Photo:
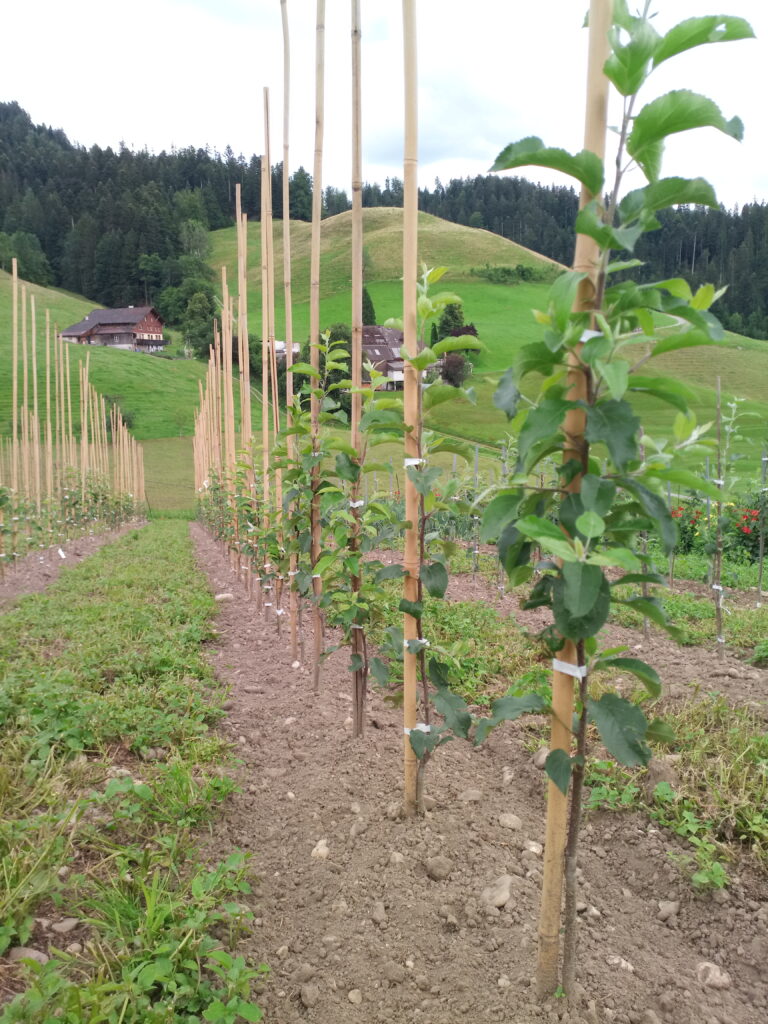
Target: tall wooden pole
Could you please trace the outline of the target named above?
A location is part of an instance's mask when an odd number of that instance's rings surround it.
[[[325,0],[317,0],[316,39],[316,115],[312,207],[312,226],[310,264],[310,334],[311,366],[318,373],[320,364],[318,346],[320,330],[320,245],[322,202],[322,163],[324,120],[324,64]],[[320,554],[321,539],[320,522],[320,463],[319,425],[320,403],[314,392],[311,397],[311,437],[313,456],[311,475],[311,559],[314,600],[313,609],[313,691],[319,692],[322,645],[322,618],[319,603],[322,592],[322,580],[314,571]]]
[[[403,0],[405,128],[404,147],[403,321],[404,327],[404,346],[410,359],[418,354],[417,308],[418,150],[416,9],[415,0]],[[410,731],[417,725],[417,675],[418,655],[404,649],[404,807],[406,815],[413,816],[417,809],[417,777],[418,763],[410,743]],[[405,518],[410,524],[405,533],[404,566],[404,599],[415,604],[418,599],[420,564],[419,535],[419,497],[415,485],[405,472]],[[420,373],[407,360],[404,364],[404,418],[406,426],[404,452],[407,465],[419,466],[421,457]],[[406,613],[404,617],[404,638],[406,643],[418,638],[418,620]]]
[[[559,959],[564,857],[567,834],[568,799],[550,779],[548,783],[547,813],[536,983],[538,997],[543,1000],[555,992],[559,983]],[[612,0],[591,0],[589,20],[589,53],[584,148],[604,158],[609,83],[601,71],[609,53],[608,36],[612,14]],[[552,717],[550,750],[560,749],[571,755],[574,700],[574,677],[554,669],[552,687]],[[600,248],[592,238],[578,234],[573,268],[588,275],[581,283],[575,305],[578,310],[592,310],[599,267]],[[566,442],[564,460],[576,459],[584,465],[586,452],[584,434],[587,415],[582,408],[567,412],[564,427]],[[587,373],[574,352],[569,359],[566,396],[572,401],[587,401]],[[558,661],[578,666],[578,654],[575,642],[567,641],[558,654]],[[566,488],[572,492],[580,492],[582,475],[577,475]],[[580,201],[581,208],[594,197],[583,188]]]
[[[361,449],[360,423],[362,402],[359,390],[362,385],[362,337],[363,243],[361,114],[361,39],[360,0],[351,0],[352,84],[352,255],[351,364],[352,396],[351,407],[351,444],[357,453],[356,460],[361,467],[365,460]],[[353,674],[353,736],[361,736],[364,730],[367,681],[364,634],[363,627],[352,628],[351,647],[354,662],[358,665]],[[358,551],[361,529],[361,510],[359,506],[360,482],[359,477],[351,486],[353,526],[350,548],[354,552]],[[352,592],[359,593],[362,581],[360,574],[356,572],[351,579]]]
[[[11,454],[11,486],[14,491],[18,491],[19,483],[19,431],[18,408],[18,266],[16,257],[12,257],[12,431]]]
[[[288,425],[292,427],[293,383],[293,331],[292,308],[290,216],[289,161],[290,70],[290,42],[286,0],[281,0],[281,12],[283,36],[283,164],[282,184],[283,226],[283,265],[285,320],[286,404]],[[298,661],[299,654],[297,621],[298,615],[298,593],[294,583],[297,570],[297,557],[292,545],[289,560],[289,601],[290,645],[292,662]],[[295,446],[293,435],[289,435],[287,445],[289,461],[293,459]]]

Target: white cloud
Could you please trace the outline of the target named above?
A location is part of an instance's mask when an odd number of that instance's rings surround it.
[[[146,146],[153,150],[194,145],[249,154],[263,151],[262,86],[271,88],[273,161],[282,153],[282,38],[279,0],[138,0],[128,4],[90,0],[33,0],[4,12],[6,46],[0,80],[0,99],[17,99],[35,120],[63,128],[70,138],[83,144]],[[475,0],[467,5],[435,0],[419,0],[420,181],[483,173],[506,142],[534,133],[549,144],[581,148],[586,33],[580,30],[586,5],[567,0]],[[727,205],[768,197],[768,132],[762,108],[768,52],[768,6],[760,0],[732,0],[714,5],[751,20],[759,40],[709,47],[661,67],[655,91],[682,86],[711,94],[729,117],[739,112],[747,127],[742,146],[710,130],[671,143],[666,173],[706,174]],[[364,176],[369,181],[402,174],[402,47],[399,4],[363,0]],[[347,188],[350,175],[350,5],[329,0],[326,19],[326,116],[324,182]],[[291,166],[313,167],[315,0],[287,0],[291,27],[292,71]],[[699,0],[658,0],[660,30],[701,11]]]

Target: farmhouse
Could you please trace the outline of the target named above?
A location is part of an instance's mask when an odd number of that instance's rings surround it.
[[[402,330],[378,326],[364,326],[362,336],[362,356],[364,364],[370,362],[378,372],[386,376],[386,382],[379,385],[380,389],[389,390],[402,390],[404,386],[404,361],[399,353],[404,341]],[[431,370],[442,368],[442,358],[427,368]]]
[[[169,343],[163,336],[164,322],[155,309],[148,306],[130,307],[115,309],[95,309],[81,321],[65,329],[61,335],[64,340],[81,344],[105,346],[135,351],[156,352]]]

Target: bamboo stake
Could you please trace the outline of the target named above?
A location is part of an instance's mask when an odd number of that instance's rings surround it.
[[[351,372],[352,386],[350,443],[355,451],[358,466],[362,465],[360,426],[362,397],[359,391],[362,385],[362,327],[363,253],[361,110],[361,43],[360,0],[351,0],[352,84],[352,307]],[[351,644],[353,660],[358,666],[353,672],[353,736],[360,737],[364,730],[367,675],[366,668],[364,632],[362,628],[352,628]],[[360,476],[352,485],[352,513],[354,521],[350,547],[353,552],[358,551],[361,528],[361,511],[358,505]],[[351,584],[353,593],[359,593],[362,581],[360,573],[352,575]]]
[[[11,466],[11,486],[14,491],[18,491],[19,481],[19,433],[18,410],[18,274],[17,259],[13,256],[12,261],[12,443]]]
[[[550,779],[547,790],[547,816],[541,904],[539,923],[539,944],[536,977],[537,996],[543,1000],[553,994],[558,987],[561,908],[567,827],[568,799]],[[591,0],[589,20],[589,57],[584,139],[584,148],[604,158],[608,94],[608,81],[601,72],[608,54],[608,35],[612,14],[611,0]],[[552,684],[552,716],[550,750],[561,749],[570,756],[572,739],[571,733],[574,703],[574,679],[570,676],[555,669]],[[577,234],[574,269],[588,274],[580,284],[575,306],[578,310],[590,310],[593,304],[600,249],[595,241],[582,234]],[[584,464],[586,452],[584,436],[586,417],[584,409],[574,409],[566,414],[564,431],[567,443],[563,461],[575,458]],[[588,380],[576,353],[570,354],[566,396],[572,401],[586,401]],[[579,665],[579,652],[574,641],[566,641],[558,656],[562,662]],[[577,475],[566,488],[576,494],[581,488],[581,475]],[[582,209],[593,197],[583,188],[579,202]],[[575,876],[575,855],[571,867]]]
[[[290,218],[289,159],[290,70],[290,42],[286,0],[281,0],[281,13],[283,37],[283,173],[282,177],[283,221],[283,264],[285,321],[286,397],[287,420],[289,428],[293,425],[292,407],[293,403],[293,333],[292,310]],[[291,657],[293,662],[298,661],[298,595],[294,582],[297,569],[297,557],[292,548],[289,560],[289,620]],[[289,433],[287,445],[289,463],[294,459],[294,437]]]
[[[46,309],[46,492],[49,499],[53,497],[53,438],[51,418],[51,370],[50,331],[51,327],[50,318],[50,311]]]
[[[410,359],[418,355],[417,311],[418,147],[416,17],[415,0],[403,0],[404,73],[405,99],[403,253],[403,304],[404,346]],[[417,812],[417,786],[418,762],[410,742],[410,731],[417,725],[417,674],[418,656],[405,648],[404,653],[404,810],[409,817]],[[420,567],[419,556],[419,494],[407,473],[405,483],[405,519],[411,523],[405,532],[404,568],[404,599],[415,603],[418,599]],[[404,365],[404,421],[408,428],[405,433],[404,452],[406,460],[421,460],[420,374],[407,360]],[[411,615],[404,613],[404,638],[406,643],[418,639],[418,620]]]
[[[723,538],[722,521],[726,466],[723,460],[721,379],[719,374],[716,379],[716,430],[717,450],[716,461],[717,483],[719,495],[716,505],[715,549],[713,557],[712,586],[715,608],[717,656],[720,662],[725,661],[725,646],[723,614],[722,564],[723,556]]]
[[[41,458],[38,397],[37,338],[36,305],[34,295],[30,295],[31,323],[31,361],[33,392],[33,429],[32,434],[33,456],[33,489],[36,506],[39,514],[41,507]]]
[[[324,122],[324,40],[325,0],[317,0],[316,49],[316,117],[312,205],[312,224],[310,266],[310,338],[311,364],[315,372],[319,372],[319,352],[317,348],[320,331],[320,245],[322,202],[322,165]],[[322,618],[319,603],[322,593],[322,580],[314,570],[320,554],[321,537],[320,528],[320,499],[319,495],[320,477],[319,417],[320,409],[319,400],[313,392],[311,399],[311,439],[313,458],[311,477],[311,558],[314,601],[313,606],[313,692],[319,693],[321,658],[323,642],[322,629]]]
[[[22,412],[21,421],[22,443],[22,484],[25,495],[30,495],[30,445],[29,428],[28,363],[27,301],[27,291],[26,286],[22,284],[21,293],[21,340],[22,362]]]

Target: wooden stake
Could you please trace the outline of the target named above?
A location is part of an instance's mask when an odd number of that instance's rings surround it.
[[[18,268],[17,259],[13,256],[12,261],[12,442],[11,465],[11,487],[16,492],[19,486],[19,432],[18,409]]]
[[[565,846],[567,837],[568,800],[550,779],[547,791],[547,813],[536,983],[538,999],[546,999],[556,991],[559,981],[560,926]],[[589,20],[589,53],[584,148],[604,158],[608,94],[608,81],[601,72],[609,51],[607,38],[612,16],[612,0],[591,0]],[[555,669],[552,684],[552,717],[550,750],[563,750],[570,756],[572,740],[571,733],[574,703],[574,678]],[[588,274],[580,284],[575,306],[579,311],[592,309],[598,270],[599,245],[585,235],[577,234],[574,269]],[[583,408],[566,413],[564,429],[567,444],[563,461],[575,458],[584,464],[586,450],[584,436],[586,417]],[[587,377],[575,353],[570,355],[566,395],[570,401],[587,401]],[[578,654],[575,642],[566,641],[557,658],[565,663],[578,664]],[[575,493],[580,491],[581,475],[572,480],[566,489]],[[594,197],[583,188],[580,203],[581,208]]]
[[[283,80],[284,84],[283,131],[283,173],[282,178],[283,222],[283,264],[285,320],[286,398],[287,420],[289,428],[293,423],[292,409],[293,403],[293,339],[291,273],[289,162],[290,67],[290,43],[286,0],[281,0],[281,12],[283,36]],[[294,583],[297,566],[297,557],[292,548],[289,560],[289,613],[291,657],[293,662],[298,661],[298,593]],[[293,435],[289,435],[287,445],[289,462],[293,460],[295,447]]]
[[[316,122],[313,179],[311,251],[310,256],[310,336],[311,366],[319,373],[319,352],[317,348],[320,331],[320,249],[322,198],[322,162],[324,119],[324,40],[325,0],[317,0],[316,49]],[[311,397],[311,438],[313,457],[311,476],[311,558],[314,601],[313,606],[313,692],[319,693],[321,658],[323,642],[322,629],[322,617],[319,603],[322,593],[322,580],[314,570],[320,554],[321,541],[320,522],[320,500],[319,491],[321,475],[320,469],[319,422],[320,402],[314,393]]]
[[[418,184],[417,179],[418,153],[416,13],[415,0],[403,0],[404,72],[405,100],[403,250],[403,302],[404,346],[410,359],[418,355],[417,306]],[[408,816],[416,815],[418,762],[410,742],[410,731],[417,725],[417,676],[418,656],[405,648],[404,655],[404,809]],[[404,567],[404,599],[414,603],[418,600],[420,566],[419,557],[419,496],[414,484],[406,473],[405,484],[405,519],[411,523],[405,534]],[[421,458],[420,374],[407,360],[404,365],[404,418],[406,426],[404,452],[406,460],[418,460],[413,464],[418,465]],[[418,620],[406,613],[404,617],[404,638],[406,643],[418,639]]]
[[[352,398],[351,403],[351,444],[357,453],[356,460],[360,467],[364,461],[361,450],[360,424],[362,400],[359,390],[362,385],[362,339],[363,243],[361,115],[361,43],[360,0],[352,0],[351,6],[352,26],[351,31],[352,53],[352,296],[351,322],[352,326],[351,355]],[[354,662],[360,666],[353,672],[353,735],[358,738],[364,732],[367,680],[364,629],[352,628],[351,647]],[[360,476],[351,487],[353,524],[350,547],[353,552],[358,551],[361,528],[361,510],[358,506]],[[351,579],[352,593],[359,593],[362,581],[358,572]]]

